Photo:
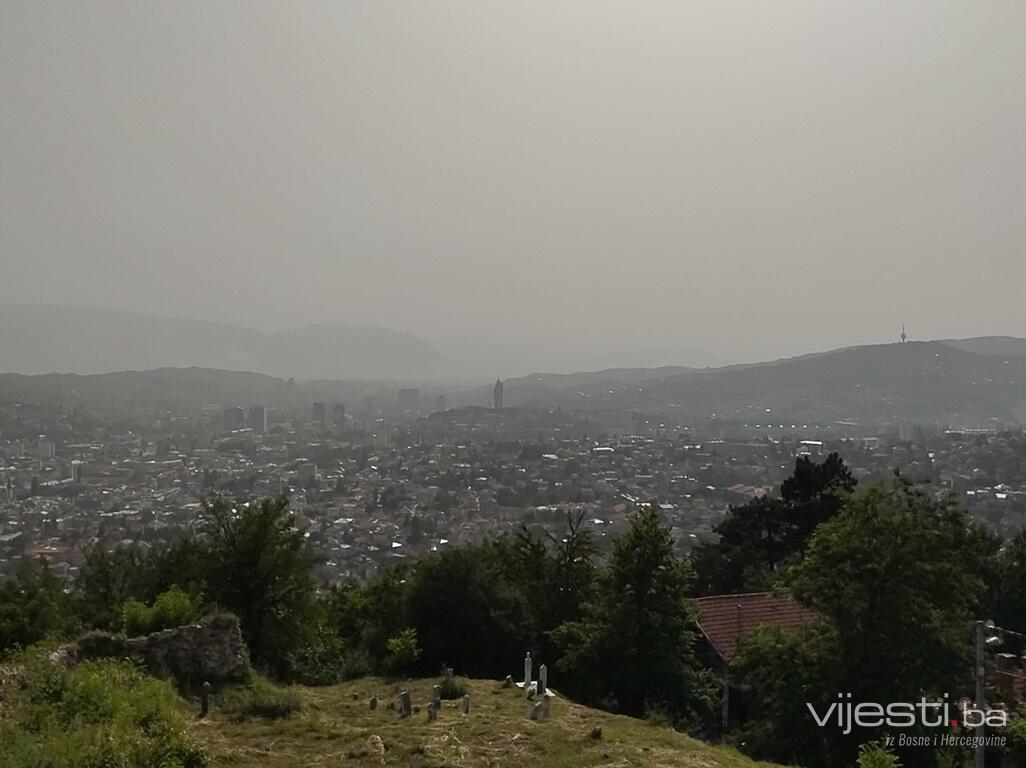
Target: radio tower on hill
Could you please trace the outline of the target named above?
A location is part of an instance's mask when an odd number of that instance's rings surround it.
[[[909,340],[906,331],[905,324],[903,323],[901,332],[900,337],[900,342],[905,343]]]

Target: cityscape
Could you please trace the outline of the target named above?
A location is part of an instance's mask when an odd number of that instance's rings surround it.
[[[0,0],[0,768],[1026,768],[1026,2],[1019,0],[788,1],[402,0]]]
[[[195,411],[123,414],[130,427],[98,411],[11,403],[0,407],[0,479],[4,493],[0,513],[0,569],[8,572],[21,561],[45,557],[59,574],[74,579],[87,546],[145,548],[197,532],[204,502],[219,494],[240,501],[284,495],[315,556],[317,577],[325,587],[349,577],[366,580],[399,561],[424,556],[442,547],[478,543],[536,527],[559,533],[570,514],[582,513],[600,542],[613,540],[640,505],[656,504],[683,556],[697,543],[710,541],[729,507],[771,492],[789,474],[796,458],[841,454],[861,483],[870,484],[897,473],[956,493],[972,514],[1009,539],[1026,524],[1026,441],[1021,430],[956,429],[903,423],[867,436],[855,425],[765,425],[725,437],[723,426],[677,424],[638,414],[516,407],[517,391],[496,380],[488,404],[446,409],[446,395],[429,396],[409,386],[351,403],[323,402],[272,409],[264,405],[205,407]]]

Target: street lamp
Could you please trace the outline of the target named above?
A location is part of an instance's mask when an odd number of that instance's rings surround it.
[[[975,624],[975,706],[981,712],[980,723],[975,730],[977,741],[975,757],[975,768],[985,768],[985,749],[984,744],[985,728],[984,724],[986,707],[985,702],[985,648],[999,646],[1002,641],[1000,635],[995,633],[996,625],[992,620],[981,621],[977,620]]]

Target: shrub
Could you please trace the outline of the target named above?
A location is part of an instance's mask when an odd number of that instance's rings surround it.
[[[140,768],[159,765],[180,768],[206,768],[208,756],[185,736],[179,700],[169,684],[148,676],[138,668],[126,662],[94,661],[66,670],[43,659],[25,657],[23,684],[16,690],[5,690],[5,711],[0,723],[0,765],[25,766],[47,766],[51,768]]]
[[[465,682],[455,677],[445,677],[439,683],[441,690],[440,697],[444,700],[453,700],[462,699],[468,692]]]
[[[901,768],[901,763],[886,744],[882,742],[869,742],[860,746],[857,764],[857,768]]]
[[[149,634],[160,630],[184,625],[194,621],[199,617],[203,605],[200,597],[194,597],[175,585],[156,598],[152,607],[148,607],[144,604],[134,599],[127,600],[122,606],[123,629],[126,635],[133,636]]]
[[[654,727],[672,727],[674,724],[674,718],[672,713],[665,706],[657,705],[648,706],[645,712],[645,719],[647,724]]]
[[[421,655],[421,650],[418,645],[417,633],[416,629],[407,628],[395,636],[387,640],[388,655],[384,662],[386,671],[395,674],[403,674],[413,671]]]
[[[1016,765],[1026,765],[1026,711],[1020,711],[1017,716],[1013,717],[1005,730],[1007,737],[1005,755]]]
[[[304,685],[319,686],[333,685],[347,679],[348,656],[346,644],[333,628],[325,624],[320,624],[311,633],[309,640],[296,651],[288,655],[289,678]]]
[[[346,651],[342,664],[343,680],[349,680],[370,675],[373,671],[373,664],[368,652],[362,649],[351,649]]]
[[[273,719],[285,718],[301,710],[302,706],[299,696],[294,690],[273,685],[264,678],[254,675],[253,681],[248,686],[232,688],[225,691],[218,697],[218,708],[226,714],[239,721],[254,717]]]

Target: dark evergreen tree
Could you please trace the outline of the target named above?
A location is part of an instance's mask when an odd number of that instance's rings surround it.
[[[600,578],[594,599],[583,608],[582,618],[559,627],[554,637],[565,652],[559,667],[569,677],[571,689],[590,702],[612,702],[619,711],[639,716],[651,709],[665,709],[677,720],[693,723],[708,717],[712,693],[711,680],[700,671],[695,655],[695,624],[687,596],[691,575],[688,564],[674,553],[672,538],[652,507],[644,507],[633,516],[629,531],[616,541],[608,567]]]
[[[441,665],[448,664],[466,675],[504,677],[534,642],[535,630],[529,606],[521,591],[507,576],[506,563],[514,556],[507,544],[495,543],[471,548],[457,548],[425,558],[415,565],[408,595],[407,612],[410,627],[416,630],[422,653],[420,663],[425,671],[436,672]]]
[[[715,528],[719,541],[696,548],[691,559],[696,572],[695,593],[701,595],[737,593],[767,590],[778,580],[781,566],[800,555],[816,528],[838,514],[846,496],[854,490],[857,481],[838,454],[832,453],[820,464],[807,457],[798,457],[793,474],[782,483],[779,497],[762,496],[730,509],[725,519]]]

